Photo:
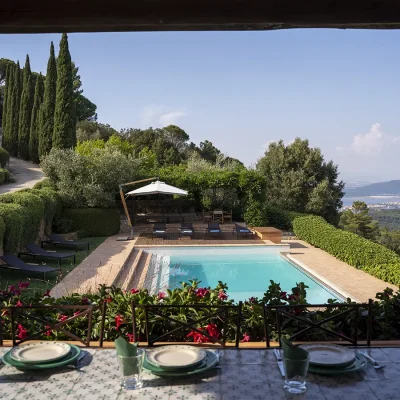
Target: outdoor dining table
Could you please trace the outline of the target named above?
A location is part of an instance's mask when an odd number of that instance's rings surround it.
[[[0,399],[15,400],[75,399],[106,400],[131,400],[135,399],[154,400],[195,400],[199,399],[244,400],[270,400],[290,399],[331,400],[381,400],[400,399],[400,348],[369,348],[368,353],[386,368],[375,370],[370,363],[364,370],[345,375],[326,376],[307,373],[307,392],[303,395],[291,395],[283,392],[283,380],[271,349],[260,350],[234,349],[221,350],[220,367],[211,370],[203,375],[181,378],[166,379],[155,376],[148,372],[144,372],[144,387],[139,390],[128,391],[119,386],[120,377],[115,349],[85,349],[86,355],[81,361],[78,369],[70,369],[31,371],[22,372],[6,365],[0,363]],[[1,357],[9,348],[0,348]]]

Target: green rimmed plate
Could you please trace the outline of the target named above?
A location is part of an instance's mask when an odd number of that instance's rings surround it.
[[[218,359],[215,353],[209,350],[205,350],[206,354],[206,359],[199,365],[193,368],[187,369],[181,369],[174,371],[168,370],[168,371],[152,365],[148,363],[145,358],[144,364],[144,368],[148,370],[154,374],[154,375],[171,377],[175,377],[188,376],[198,374],[206,371],[214,367],[217,363]]]
[[[319,374],[328,375],[335,375],[344,374],[357,371],[365,367],[367,363],[367,359],[360,354],[356,354],[355,362],[346,367],[341,368],[335,367],[322,367],[310,364],[308,368],[308,372]]]
[[[55,362],[44,363],[40,364],[26,364],[22,362],[15,360],[11,357],[11,350],[4,354],[3,358],[3,362],[7,365],[12,366],[18,369],[25,370],[35,370],[55,368],[70,364],[74,362],[78,357],[81,351],[80,348],[74,345],[69,345],[71,349],[70,353],[64,358]]]

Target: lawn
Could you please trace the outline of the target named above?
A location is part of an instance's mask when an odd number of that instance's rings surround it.
[[[60,279],[60,274],[56,272],[48,274],[46,274],[46,280],[43,280],[43,274],[28,274],[20,271],[0,268],[0,290],[6,289],[10,285],[16,285],[20,282],[30,282],[29,290],[45,293],[47,289],[51,289],[57,284]],[[64,277],[78,265],[96,248],[108,237],[89,237],[80,239],[78,241],[90,242],[90,248],[88,251],[83,245],[76,253],[76,263],[73,265],[73,257],[62,260],[61,269],[61,276]],[[34,259],[27,256],[20,256],[27,262],[38,263],[57,268],[59,267],[57,260],[53,261],[48,259],[43,260],[38,258]],[[54,246],[50,244],[45,244],[43,248],[50,250],[55,250],[61,253],[75,253],[74,248],[72,247],[63,247],[60,245]]]

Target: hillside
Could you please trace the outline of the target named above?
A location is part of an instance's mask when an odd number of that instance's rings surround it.
[[[351,197],[361,196],[384,195],[400,195],[400,180],[391,180],[393,181],[375,183],[360,187],[351,189],[345,189],[346,196]]]
[[[369,210],[369,214],[373,217],[374,220],[378,221],[380,227],[385,227],[389,229],[390,230],[400,230],[400,209],[396,209],[392,210]]]

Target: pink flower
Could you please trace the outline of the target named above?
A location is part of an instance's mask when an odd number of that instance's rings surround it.
[[[164,299],[166,295],[164,292],[159,292],[158,295],[158,300]]]
[[[218,296],[219,299],[221,300],[225,300],[229,297],[228,296],[223,290],[220,290]]]
[[[52,332],[52,330],[50,330],[51,326],[50,325],[46,325],[45,328],[48,329],[45,333],[46,336],[51,336]]]
[[[58,319],[61,323],[62,322],[68,319],[68,316],[66,315],[60,314],[58,315]]]
[[[16,307],[20,307],[24,305],[23,304],[19,299],[15,305]]]
[[[75,312],[74,312],[73,316],[76,316],[80,314],[81,312],[82,311],[77,311]]]
[[[255,303],[256,301],[257,300],[253,297],[251,297],[251,299],[250,297],[248,301],[251,303]]]
[[[129,343],[130,342],[134,342],[134,335],[129,333],[127,335]]]
[[[246,333],[245,332],[241,341],[242,342],[249,342],[250,338],[250,336]]]
[[[280,298],[286,300],[287,298],[287,292],[281,292]]]
[[[20,340],[26,339],[28,336],[27,331],[20,323],[17,328],[17,335]]]
[[[81,300],[81,303],[87,305],[85,304],[89,304],[89,299],[87,297],[83,297]]]
[[[10,292],[14,292],[15,290],[15,285],[11,285],[9,286],[8,287],[8,291]]]
[[[124,323],[123,319],[119,314],[115,317],[115,321],[116,329],[119,330],[120,326]]]
[[[139,292],[139,289],[135,289],[133,287],[130,291],[131,294],[135,294]]]
[[[50,289],[47,289],[45,293],[44,292],[43,297],[50,297]]]
[[[20,290],[23,290],[29,287],[30,283],[31,282],[18,282],[18,286]]]
[[[200,288],[196,289],[195,293],[197,297],[202,298],[209,293],[209,290],[206,288]]]

